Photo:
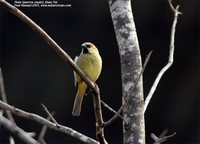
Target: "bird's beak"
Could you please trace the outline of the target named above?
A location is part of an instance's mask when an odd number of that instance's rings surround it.
[[[84,42],[81,46],[83,49],[86,48],[87,48]]]
[[[85,44],[84,43],[81,45],[82,49],[82,53],[88,53],[88,50]]]

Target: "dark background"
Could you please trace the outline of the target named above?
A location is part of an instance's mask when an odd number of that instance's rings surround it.
[[[5,81],[5,86],[9,104],[27,111],[41,115],[46,118],[46,113],[42,110],[41,103],[45,104],[49,110],[56,112],[55,118],[59,123],[70,127],[90,137],[95,138],[95,122],[93,108],[93,104],[91,95],[85,97],[83,104],[82,112],[80,117],[73,117],[71,113],[76,92],[74,86],[72,69],[35,33],[19,19],[0,7],[0,65],[2,68]],[[174,137],[169,139],[166,143],[180,143],[189,144],[200,143],[199,106],[200,99],[199,72],[199,37],[200,27],[199,23],[200,17],[200,0],[174,0],[174,4],[180,4],[180,11],[184,14],[179,16],[176,33],[175,46],[175,56],[173,65],[162,78],[145,114],[146,134],[147,143],[153,142],[149,134],[153,132],[158,135],[165,129],[169,129],[169,134],[175,132],[177,133]],[[101,90],[101,98],[112,107],[117,110],[121,104],[121,92],[120,63],[117,44],[107,1],[95,0],[97,1],[89,0],[80,1],[77,0],[73,1],[66,1],[73,7],[63,8],[19,8],[46,31],[69,55],[73,58],[80,53],[81,49],[80,45],[86,41],[93,42],[98,47],[103,60],[103,70],[101,76],[97,82]],[[173,19],[173,14],[170,10],[167,0],[132,0],[132,6],[143,60],[150,50],[154,50],[144,74],[144,94],[146,96],[156,76],[160,70],[167,62],[169,46],[170,31]],[[105,134],[106,138],[109,143],[122,143],[122,121],[119,119],[105,129]],[[58,132],[48,129],[45,139],[49,143],[80,143],[77,140]],[[16,123],[25,130],[30,131],[40,132],[41,125],[15,116]],[[1,127],[0,132],[0,143],[8,142],[8,135],[11,134]],[[103,108],[103,115],[105,120],[111,117],[112,113]]]

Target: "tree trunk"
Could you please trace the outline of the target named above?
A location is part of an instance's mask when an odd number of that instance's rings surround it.
[[[142,69],[142,65],[140,52],[137,35],[133,17],[131,5],[131,0],[109,0],[109,5],[116,36],[118,44],[121,63],[122,90],[122,102],[124,102],[125,98],[129,95],[131,87],[135,84],[136,79],[138,78],[140,73]],[[145,144],[145,129],[143,109],[144,104],[143,95],[143,86],[142,77],[141,77],[135,89],[131,94],[131,98],[126,108],[123,112],[123,116],[128,124],[123,123],[123,138],[124,144]]]

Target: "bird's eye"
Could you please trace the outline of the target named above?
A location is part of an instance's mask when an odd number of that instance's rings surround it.
[[[90,44],[86,44],[87,49],[88,48],[91,48],[91,45]]]

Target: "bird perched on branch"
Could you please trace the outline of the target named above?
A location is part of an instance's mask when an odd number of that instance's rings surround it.
[[[77,56],[75,59],[75,62],[84,73],[89,77],[91,81],[95,82],[98,78],[101,72],[102,68],[102,60],[98,50],[95,45],[89,42],[86,42],[81,45],[82,47],[82,51],[78,58]],[[83,98],[86,92],[87,86],[87,85],[79,76],[79,75],[74,72],[75,83],[76,89],[77,87],[77,92],[74,103],[72,114],[74,116],[79,116],[81,111],[81,107]]]

